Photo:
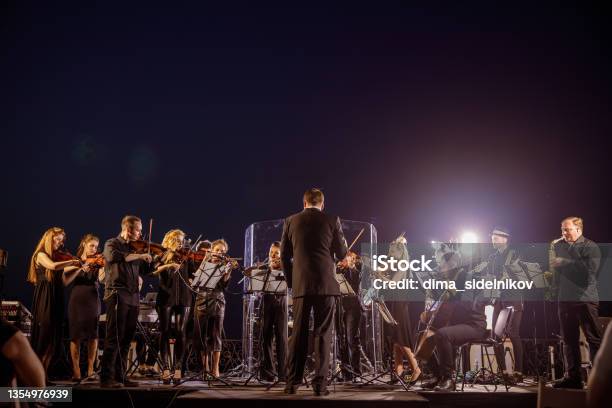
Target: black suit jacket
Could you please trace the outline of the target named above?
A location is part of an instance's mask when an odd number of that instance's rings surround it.
[[[340,296],[339,286],[335,278],[335,269],[336,261],[345,258],[347,251],[347,246],[339,218],[326,214],[315,208],[308,208],[285,219],[281,243],[281,259],[288,286],[293,290],[293,297],[299,297],[315,295]]]

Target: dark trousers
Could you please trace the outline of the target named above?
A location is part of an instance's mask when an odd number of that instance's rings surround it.
[[[486,338],[486,329],[483,327],[465,324],[459,324],[444,327],[436,331],[434,338],[436,347],[435,352],[436,358],[430,359],[430,365],[435,374],[439,377],[451,377],[454,369],[454,364],[455,348],[471,341],[481,340]]]
[[[171,369],[180,370],[182,365],[186,341],[187,324],[190,311],[190,307],[176,305],[178,306],[162,306],[158,307],[159,320],[161,333],[159,346],[160,354],[163,365],[162,369],[167,370]],[[170,356],[170,350],[169,341],[173,334],[175,338],[174,353],[174,357],[171,365]],[[172,324],[172,315],[174,315],[174,324]]]
[[[106,302],[106,334],[104,346],[104,350],[101,362],[101,372],[100,377],[101,381],[107,381],[115,379],[120,382],[124,382],[127,369],[127,358],[130,345],[135,333],[138,317],[139,307],[126,304],[119,295],[113,295]]]
[[[346,379],[350,379],[355,375],[361,375],[360,359],[361,355],[361,349],[360,328],[362,317],[362,311],[357,298],[350,297],[342,298],[342,302],[338,302],[341,306],[339,309],[341,313],[337,319],[338,322],[337,326],[338,337],[340,345],[340,359],[345,366],[349,367],[351,371],[345,370],[344,375]]]
[[[272,376],[274,372],[273,355],[273,339],[276,343],[277,371],[279,379],[286,380],[286,364],[288,344],[287,335],[287,305],[286,296],[280,295],[267,294],[263,296],[262,335],[262,352],[263,356],[261,366],[262,374],[266,376]]]
[[[574,302],[559,302],[558,309],[561,332],[564,342],[564,352],[566,363],[566,371],[569,377],[574,378],[581,378],[580,370],[581,366],[581,361],[579,341],[579,327],[582,327],[584,333],[589,347],[591,361],[594,361],[595,356],[600,346],[602,334],[600,326],[598,322],[598,303]]]
[[[326,388],[327,384],[327,377],[329,370],[332,335],[336,298],[332,296],[321,296],[313,295],[293,299],[294,326],[289,343],[290,354],[288,362],[288,373],[287,386],[302,384],[304,367],[307,356],[310,313],[314,310],[314,329],[315,377],[312,382],[314,387]]]
[[[495,327],[500,311],[506,307],[512,306],[514,309],[511,319],[507,328],[507,334],[512,344],[513,350],[514,366],[514,370],[523,373],[523,345],[520,336],[520,327],[522,319],[523,311],[522,305],[518,302],[513,302],[499,301],[495,303],[494,308],[492,326]],[[495,353],[498,366],[504,370],[506,369],[505,360],[505,352],[503,344],[495,347]]]

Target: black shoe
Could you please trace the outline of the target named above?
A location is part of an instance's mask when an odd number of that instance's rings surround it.
[[[124,386],[124,384],[120,382],[113,380],[105,380],[100,382],[100,387],[103,388],[123,388]]]
[[[434,390],[439,391],[455,391],[455,381],[450,378],[443,378],[434,389]]]
[[[513,376],[515,384],[516,383],[522,383],[524,379],[523,375],[521,372],[515,371],[512,376]]]
[[[578,389],[583,389],[583,383],[581,379],[579,378],[565,377],[562,379],[557,381],[553,384],[553,388]]]
[[[266,374],[262,373],[261,375],[260,373],[260,380],[263,382],[274,382],[275,378],[275,377],[268,374]]]
[[[421,387],[424,389],[433,389],[437,386],[440,381],[437,377],[433,377],[428,380],[423,382],[422,381]]]
[[[286,395],[287,394],[293,395],[297,393],[297,387],[292,385],[287,384],[283,391]]]
[[[324,387],[314,386],[313,387],[313,392],[315,396],[326,396],[330,394],[330,392],[327,387],[323,388]]]
[[[123,382],[124,387],[138,387],[140,383],[126,379]]]

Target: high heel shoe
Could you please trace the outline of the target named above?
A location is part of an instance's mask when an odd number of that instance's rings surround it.
[[[419,371],[417,375],[415,376],[414,377],[414,372],[412,373],[408,382],[408,384],[412,386],[415,385],[421,376],[422,375],[422,371]]]
[[[170,384],[172,380],[172,376],[169,371],[164,370],[161,377],[163,385],[168,385]]]
[[[178,371],[176,372],[172,377],[172,382],[174,385],[178,385],[180,384],[182,379],[182,375],[181,375],[180,371]],[[178,372],[178,376],[177,373],[177,372]]]

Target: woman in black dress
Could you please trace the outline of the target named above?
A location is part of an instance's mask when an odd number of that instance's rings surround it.
[[[53,356],[62,341],[62,326],[64,315],[64,304],[62,271],[68,267],[80,265],[79,261],[74,259],[58,261],[59,250],[63,247],[66,236],[64,230],[58,227],[54,227],[47,230],[37,245],[31,259],[27,277],[27,281],[35,285],[32,308],[32,324],[31,341],[33,349],[41,360],[46,373]]]
[[[421,374],[420,368],[412,350],[412,343],[413,341],[411,320],[409,308],[409,301],[403,300],[396,301],[387,301],[388,307],[391,314],[398,324],[395,326],[387,324],[385,328],[389,342],[391,345],[394,363],[394,368],[396,375],[404,377],[404,356],[407,360],[411,369],[411,376],[405,380],[414,384]],[[388,256],[399,260],[408,260],[409,256],[406,239],[402,235],[395,240],[390,244]],[[390,278],[396,281],[407,278],[406,273],[400,271]],[[392,378],[393,383],[398,382],[397,378]]]
[[[180,382],[182,375],[181,368],[185,350],[187,325],[189,315],[192,304],[192,291],[190,287],[189,280],[192,276],[194,269],[193,261],[189,260],[182,261],[176,252],[184,245],[185,233],[177,228],[166,233],[161,245],[167,249],[160,261],[160,265],[153,273],[159,275],[160,282],[156,303],[160,325],[160,354],[163,365],[162,380],[165,384],[169,384],[171,379],[176,383]],[[170,352],[169,341],[173,333],[175,338],[174,355],[170,360]],[[172,375],[170,369],[174,371]]]
[[[94,365],[97,354],[98,342],[98,324],[100,312],[100,301],[98,291],[99,286],[98,282],[103,274],[103,268],[95,261],[99,244],[99,238],[91,234],[87,234],[82,238],[76,256],[84,263],[77,269],[68,268],[64,271],[65,285],[72,283],[68,306],[68,318],[70,341],[70,351],[72,362],[73,376],[72,381],[81,381],[80,360],[80,347],[81,341],[87,341],[87,378],[94,375]]]

